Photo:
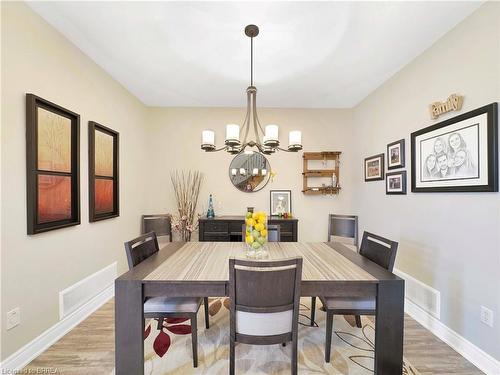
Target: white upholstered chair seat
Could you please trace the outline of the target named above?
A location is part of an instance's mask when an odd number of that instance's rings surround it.
[[[328,310],[376,310],[376,301],[375,297],[371,298],[370,297],[364,298],[333,297],[325,297],[321,298],[322,301]]]
[[[330,237],[330,241],[336,242],[340,242],[341,243],[347,247],[357,252],[358,250],[354,243],[354,238],[350,237],[346,237],[340,236],[331,235]]]
[[[161,249],[172,242],[170,240],[170,235],[164,235],[162,236],[157,236],[157,238],[159,249]]]
[[[202,302],[202,298],[194,297],[156,297],[147,299],[144,305],[144,313],[173,313],[177,312],[196,313],[198,310],[198,308]]]
[[[287,311],[268,313],[255,313],[239,311],[236,311],[236,333],[255,336],[266,336],[277,335],[287,333],[292,331],[292,326],[293,310],[287,310]]]

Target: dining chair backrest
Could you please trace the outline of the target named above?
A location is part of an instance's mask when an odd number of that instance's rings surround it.
[[[275,225],[274,224],[272,225],[268,225],[267,228],[268,242],[280,242],[281,240],[281,233],[280,226],[279,224]],[[242,224],[242,241],[245,242],[246,232],[246,224]]]
[[[359,253],[384,268],[392,272],[394,265],[398,246],[398,242],[387,239],[369,232],[364,231]]]
[[[276,336],[291,335],[298,326],[298,321],[302,267],[302,257],[295,257],[287,259],[272,261],[256,261],[230,258],[229,263],[229,293],[232,331],[244,338],[249,339],[249,336],[260,337],[267,336],[267,340],[277,340],[276,344],[287,341]]]
[[[150,232],[125,243],[125,247],[129,269],[131,269],[152,255],[159,251],[159,248],[157,238],[155,232]]]
[[[169,236],[169,242],[172,242],[172,237],[171,216],[167,214],[154,214],[150,215],[142,215],[141,222],[141,234],[145,234],[154,231],[158,238],[165,236]]]
[[[354,246],[358,249],[358,217],[355,215],[345,215],[329,214],[328,242],[335,241]]]

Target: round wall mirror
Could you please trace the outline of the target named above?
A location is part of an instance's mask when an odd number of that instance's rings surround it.
[[[229,176],[232,183],[238,190],[245,192],[255,192],[261,190],[269,182],[271,168],[269,162],[263,154],[253,151],[249,151],[237,155],[232,161],[229,168]]]

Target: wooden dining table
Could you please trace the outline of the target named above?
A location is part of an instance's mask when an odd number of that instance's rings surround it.
[[[116,374],[144,375],[144,342],[143,337],[145,325],[143,309],[145,298],[161,296],[180,297],[219,297],[228,296],[229,257],[245,258],[246,244],[237,242],[174,242],[166,245],[159,252],[145,260],[115,280],[115,354]],[[362,297],[376,297],[375,338],[375,349],[374,372],[379,375],[401,375],[403,366],[404,290],[404,280],[398,277],[344,245],[336,242],[322,243],[288,242],[267,243],[269,259],[273,260],[299,256],[303,257],[301,296]]]

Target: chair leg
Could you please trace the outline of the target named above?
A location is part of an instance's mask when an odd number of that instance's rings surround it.
[[[197,315],[193,314],[191,318],[192,341],[192,345],[193,363],[193,367],[197,368],[198,364],[197,341]]]
[[[230,351],[229,355],[230,363],[229,373],[230,375],[234,375],[235,373],[235,342],[233,337],[230,337]]]
[[[356,325],[358,328],[362,328],[362,326],[361,319],[359,315],[355,315],[355,319]]]
[[[299,334],[295,333],[292,340],[292,356],[291,361],[292,359],[291,366],[291,374],[293,375],[297,375],[298,373],[298,335]]]
[[[315,318],[316,300],[316,297],[311,297],[311,310],[310,325],[313,326],[314,326]]]
[[[206,329],[209,329],[209,310],[208,297],[204,297],[204,303],[205,321]]]
[[[329,363],[330,361],[331,347],[331,343],[333,327],[333,316],[334,318],[333,312],[327,310],[326,325],[326,330],[325,351],[325,362]]]

